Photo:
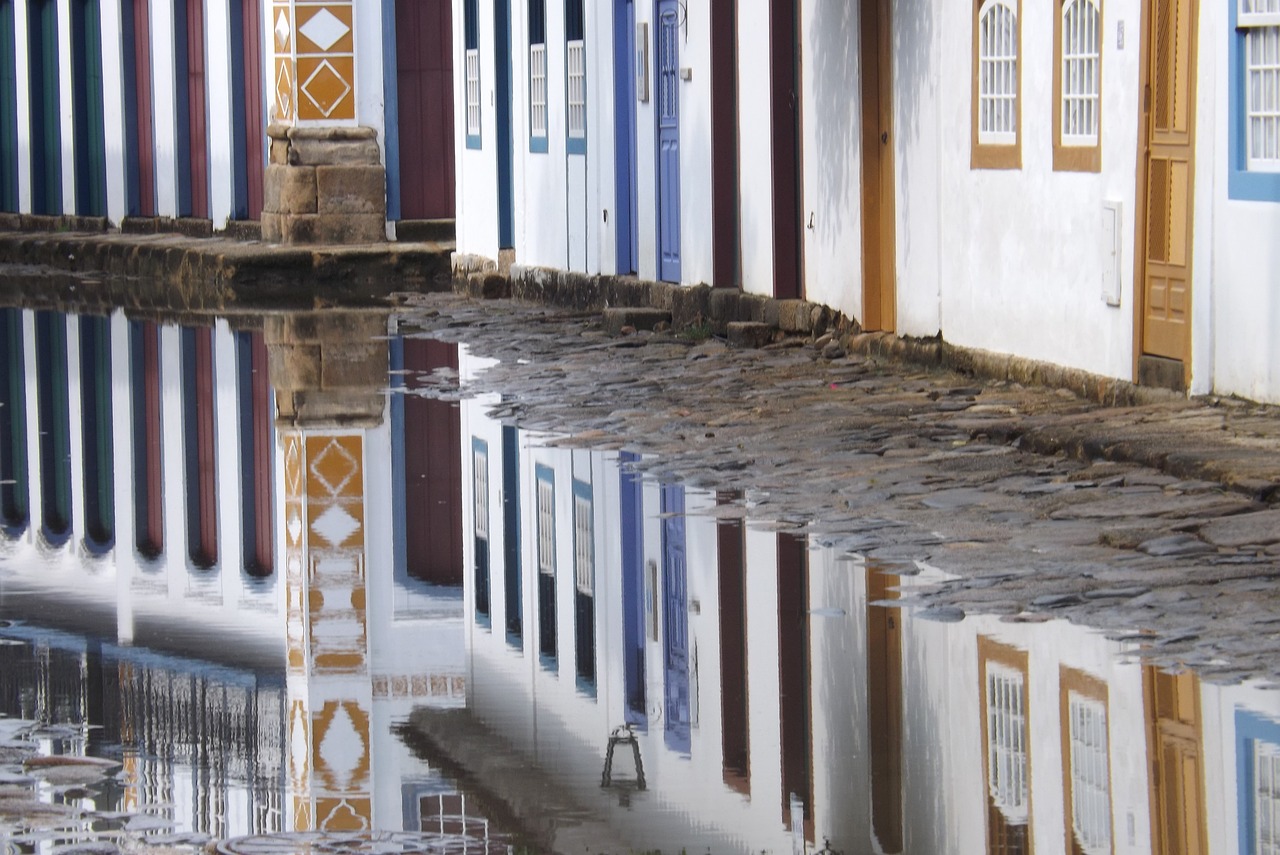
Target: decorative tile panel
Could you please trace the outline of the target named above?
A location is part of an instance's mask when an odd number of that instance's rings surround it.
[[[296,61],[294,47],[294,11],[292,3],[287,0],[275,0],[271,7],[273,42],[273,89],[275,121],[290,123],[296,118]]]
[[[355,120],[355,67],[354,8],[350,0],[326,0],[326,2],[296,2],[294,8],[295,15],[296,103],[297,117],[300,121],[319,122],[346,122]]]

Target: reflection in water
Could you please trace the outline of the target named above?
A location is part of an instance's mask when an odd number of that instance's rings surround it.
[[[457,346],[385,334],[395,320],[374,311],[169,322],[0,309],[0,619],[0,712],[60,727],[41,750],[117,758],[123,769],[78,798],[90,809],[163,814],[178,831],[230,836],[347,830],[427,832],[477,851],[681,851],[907,853],[1275,852],[1280,816],[1280,697],[1258,686],[1214,686],[1144,667],[1135,648],[1077,626],[972,616],[957,624],[914,620],[893,601],[934,570],[913,564],[879,565],[734,518],[742,497],[640,477],[635,455],[574,449],[489,418],[492,396],[450,402],[450,391],[486,364]]]

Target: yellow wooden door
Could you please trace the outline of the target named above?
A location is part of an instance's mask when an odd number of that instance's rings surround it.
[[[1198,678],[1189,673],[1172,675],[1148,666],[1145,672],[1145,682],[1151,768],[1149,786],[1151,791],[1153,852],[1157,855],[1208,855],[1203,797],[1203,767],[1200,745],[1200,699]]]
[[[871,770],[872,831],[881,851],[890,855],[903,852],[902,686],[903,682],[902,643],[900,627],[902,610],[873,604],[881,601],[898,599],[899,576],[884,573],[873,563],[867,567],[867,600],[868,718]]]
[[[893,331],[896,325],[895,200],[893,118],[891,5],[889,0],[860,0],[863,147],[862,152],[863,314],[863,329]]]
[[[1195,20],[1197,0],[1148,0],[1142,151],[1139,176],[1142,211],[1139,228],[1141,301],[1139,306],[1140,354],[1167,358],[1190,364],[1191,269],[1193,222]]]

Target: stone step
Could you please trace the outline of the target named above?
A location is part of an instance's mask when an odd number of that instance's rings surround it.
[[[611,334],[616,335],[620,334],[624,328],[629,327],[635,330],[655,330],[659,324],[671,325],[672,315],[670,311],[654,308],[632,307],[604,308],[603,317],[606,330]]]
[[[768,324],[761,322],[749,322],[736,321],[727,323],[727,335],[728,341],[731,346],[746,348],[758,348],[770,343],[773,339],[775,328]]]

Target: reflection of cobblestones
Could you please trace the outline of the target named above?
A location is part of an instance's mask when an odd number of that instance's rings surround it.
[[[373,832],[302,832],[255,835],[229,839],[218,845],[217,851],[225,855],[391,855],[419,853],[467,853],[471,855],[506,855],[511,849],[503,837],[487,834],[482,837],[464,831],[459,833]]]

